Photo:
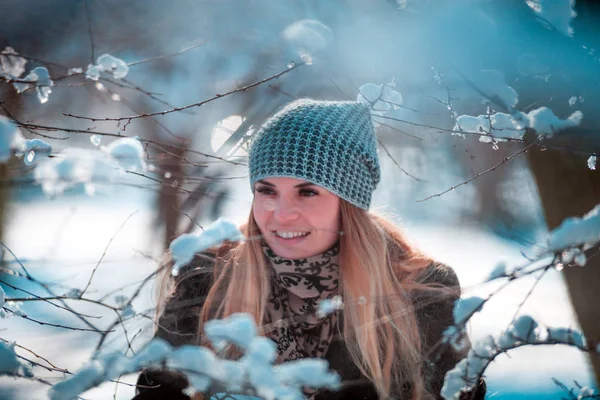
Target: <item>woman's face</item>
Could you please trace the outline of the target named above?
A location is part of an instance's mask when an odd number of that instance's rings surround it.
[[[254,186],[253,215],[255,220],[269,247],[280,257],[291,259],[298,259],[310,257],[321,253],[331,248],[338,240],[340,228],[340,198],[323,188],[306,181],[293,178],[285,178],[281,177],[259,180]]]

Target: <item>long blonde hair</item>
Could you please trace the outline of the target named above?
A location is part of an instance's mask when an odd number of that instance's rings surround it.
[[[421,369],[423,358],[421,352],[421,340],[410,295],[410,290],[422,286],[416,281],[417,276],[431,261],[409,246],[399,229],[387,219],[361,209],[341,199],[341,222],[342,234],[340,239],[341,293],[344,301],[343,322],[343,338],[352,360],[363,374],[373,383],[380,397],[387,398],[393,389],[401,388],[408,382],[412,388],[412,398],[417,400],[430,397],[426,391]],[[249,240],[228,244],[214,251],[217,258],[214,270],[214,282],[206,298],[199,319],[199,332],[203,332],[203,324],[210,319],[223,318],[233,313],[244,312],[251,314],[259,326],[263,323],[269,291],[269,270],[261,248],[260,240],[251,240],[262,236],[251,212],[247,224],[240,228]]]

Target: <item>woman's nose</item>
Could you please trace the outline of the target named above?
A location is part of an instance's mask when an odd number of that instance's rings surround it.
[[[297,219],[299,215],[298,208],[296,204],[291,200],[280,198],[275,206],[274,217],[279,223],[283,223]]]

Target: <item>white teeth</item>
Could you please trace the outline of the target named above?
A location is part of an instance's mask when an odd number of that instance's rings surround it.
[[[309,232],[287,232],[277,231],[276,234],[277,236],[288,239],[291,238],[298,237],[302,237],[308,235]]]

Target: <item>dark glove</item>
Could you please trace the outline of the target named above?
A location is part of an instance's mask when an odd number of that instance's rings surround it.
[[[160,400],[164,399],[175,400],[190,400],[190,397],[181,392],[188,386],[188,382],[184,375],[175,371],[161,370],[145,370],[140,375],[137,382],[137,394],[132,400]]]

